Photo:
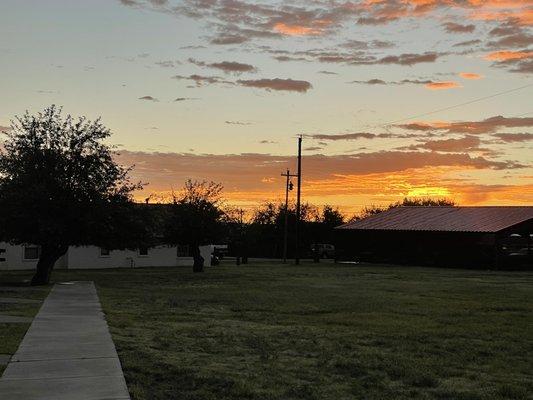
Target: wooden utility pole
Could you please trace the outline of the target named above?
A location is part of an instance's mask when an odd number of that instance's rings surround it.
[[[297,192],[296,215],[296,224],[295,235],[296,243],[295,264],[299,266],[300,260],[300,229],[301,207],[301,182],[302,178],[301,165],[301,158],[302,138],[301,134],[298,138],[298,165],[297,174],[298,178],[297,187]]]
[[[283,256],[283,263],[286,263],[287,259],[288,235],[288,199],[289,191],[293,190],[293,185],[291,181],[290,182],[290,177],[296,177],[298,176],[290,173],[288,168],[286,173],[280,175],[286,177],[285,205],[284,229],[284,233]]]

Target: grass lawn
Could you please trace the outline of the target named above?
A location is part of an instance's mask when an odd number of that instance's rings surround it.
[[[0,297],[7,298],[21,298],[42,301],[48,294],[50,287],[29,288],[21,287],[20,285],[10,286],[2,286],[20,278],[17,274],[0,272]],[[15,353],[20,343],[30,325],[29,323],[18,323],[14,324],[0,323],[0,354],[5,355],[11,355]],[[34,317],[37,313],[41,305],[40,303],[30,304],[22,303],[4,303],[0,301],[0,314],[27,317]],[[0,376],[3,372],[5,366],[0,364]],[[27,277],[32,275],[24,274]]]
[[[531,399],[533,391],[533,272],[497,272],[427,268],[322,264],[298,266],[262,265],[212,267],[205,274],[193,274],[189,268],[83,271],[55,271],[54,280],[95,280],[133,399],[469,399]],[[20,273],[2,273],[10,279],[27,276]]]

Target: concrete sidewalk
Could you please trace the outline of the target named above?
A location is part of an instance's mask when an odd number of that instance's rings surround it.
[[[56,284],[33,321],[18,349],[11,359],[0,381],[0,400],[121,400],[130,399],[120,363],[102,311],[93,282],[76,282],[72,284]]]

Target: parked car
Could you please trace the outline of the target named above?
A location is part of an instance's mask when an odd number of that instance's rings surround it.
[[[313,244],[315,245],[311,246],[311,250],[313,254],[317,252],[320,258],[334,258],[335,256],[335,246],[331,244]]]
[[[503,254],[509,257],[519,257],[531,255],[531,246],[533,242],[533,234],[526,236],[518,234],[512,234],[505,238],[501,247]]]
[[[221,260],[228,255],[228,245],[226,244],[214,244],[213,247],[213,254],[214,254],[219,258],[217,259]]]

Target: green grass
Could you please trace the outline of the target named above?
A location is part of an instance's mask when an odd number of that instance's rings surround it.
[[[530,357],[533,352],[533,272],[498,272],[407,267],[330,265],[262,265],[213,267],[203,274],[193,274],[189,268],[90,271],[56,271],[54,280],[92,280],[96,283],[133,399],[460,399],[532,399],[533,371]]]
[[[8,286],[19,278],[20,273],[10,273],[0,273],[0,297],[32,299],[42,301],[47,295],[49,291],[49,287],[32,288],[25,288],[18,286]],[[14,324],[0,323],[0,354],[7,355],[11,355],[15,353],[20,342],[23,338],[30,325],[29,323],[18,323]],[[32,317],[36,315],[41,305],[40,303],[33,304],[5,303],[0,303],[0,314],[28,317]],[[5,368],[5,365],[0,365],[0,377]],[[28,273],[22,273],[25,277]]]

